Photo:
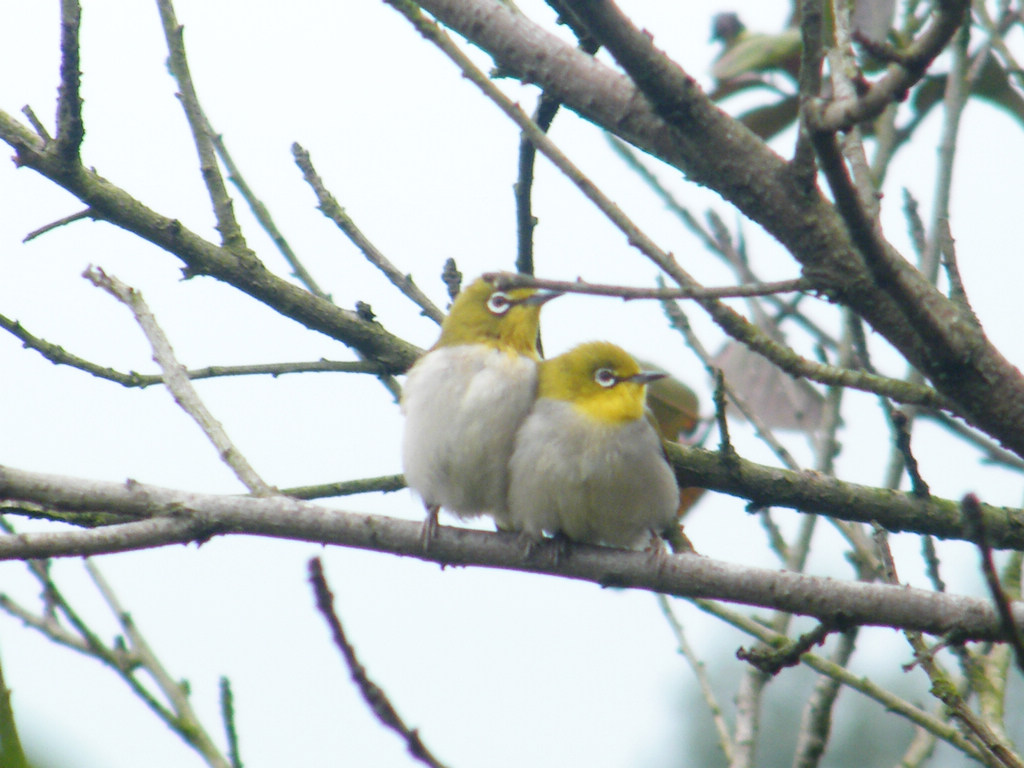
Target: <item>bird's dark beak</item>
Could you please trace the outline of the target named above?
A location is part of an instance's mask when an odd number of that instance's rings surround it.
[[[522,301],[522,304],[529,306],[541,306],[551,300],[563,295],[561,292],[538,291]]]
[[[628,377],[623,380],[627,381],[631,381],[643,384],[647,384],[660,379],[666,378],[669,374],[663,372],[651,371],[642,371],[639,373]]]

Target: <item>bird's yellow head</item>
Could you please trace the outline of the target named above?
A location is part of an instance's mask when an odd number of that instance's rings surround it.
[[[641,370],[636,361],[620,347],[607,342],[588,342],[580,345],[557,357],[541,362],[539,370],[539,387],[538,396],[568,402],[583,413],[600,422],[609,423],[621,423],[643,418],[647,383],[663,377],[667,374]]]
[[[533,358],[538,359],[536,344],[539,328],[539,315],[542,304],[561,294],[539,292],[531,288],[518,288],[501,291],[482,278],[476,280],[460,292],[443,322],[441,335],[434,347],[455,346],[469,344],[483,344]]]

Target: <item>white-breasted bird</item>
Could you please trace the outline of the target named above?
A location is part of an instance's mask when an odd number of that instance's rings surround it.
[[[643,371],[627,352],[608,342],[589,342],[576,347],[562,355],[540,363],[537,400],[516,435],[509,471],[509,511],[511,528],[538,540],[543,534],[562,535],[573,541],[629,548],[642,547],[653,534],[663,534],[674,528],[680,493],[659,436],[645,414],[645,384],[666,374]]]
[[[409,369],[402,400],[405,423],[402,451],[403,468],[408,486],[420,495],[428,511],[423,540],[429,545],[440,506],[463,519],[488,514],[500,528],[508,528],[508,466],[515,434],[533,404],[537,393],[537,343],[540,307],[558,294],[520,288],[502,291],[480,278],[460,291],[443,323],[439,340]]]

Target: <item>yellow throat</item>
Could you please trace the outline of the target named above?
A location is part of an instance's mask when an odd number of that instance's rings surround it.
[[[590,342],[578,346],[560,356],[540,362],[538,397],[568,402],[578,410],[597,422],[607,424],[619,424],[643,418],[646,392],[646,382],[660,378],[660,374],[642,372],[635,360],[618,346],[607,342]]]

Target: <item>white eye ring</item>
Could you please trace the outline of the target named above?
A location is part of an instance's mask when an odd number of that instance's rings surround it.
[[[513,304],[509,297],[506,293],[500,291],[496,291],[489,297],[486,305],[489,311],[495,315],[503,315],[510,309]]]
[[[599,385],[606,388],[609,388],[616,385],[619,380],[612,370],[607,368],[601,368],[596,371],[594,375],[594,381]]]

